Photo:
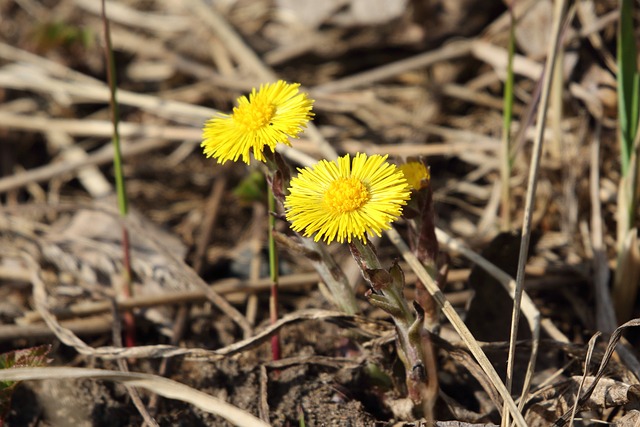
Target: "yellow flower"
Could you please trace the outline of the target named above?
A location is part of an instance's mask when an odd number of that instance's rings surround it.
[[[404,174],[409,186],[413,190],[419,190],[426,187],[430,179],[430,173],[423,163],[419,162],[412,161],[399,166],[400,169]]]
[[[274,152],[277,143],[283,143],[290,146],[289,138],[295,138],[301,133],[306,124],[313,116],[311,110],[314,101],[308,98],[306,93],[298,93],[299,83],[289,84],[281,80],[275,83],[261,85],[259,91],[254,88],[248,97],[242,96],[237,100],[238,106],[234,107],[232,115],[220,114],[208,120],[204,125],[202,146],[206,156],[216,158],[219,163],[224,163],[228,160],[237,161],[240,156],[245,163],[250,164],[250,150],[253,149],[253,154],[256,160],[265,161],[263,151],[266,145]]]
[[[390,228],[390,223],[396,220],[402,213],[402,207],[410,197],[410,191],[402,172],[393,165],[386,162],[387,156],[373,155],[369,157],[365,154],[358,153],[351,162],[348,154],[332,162],[323,159],[312,168],[299,169],[299,175],[291,180],[290,192],[285,201],[286,217],[291,223],[292,229],[307,236],[316,233],[314,241],[322,239],[328,244],[335,240],[341,243],[346,240],[350,243],[353,237],[359,238],[366,244],[365,232],[381,235],[382,230]]]

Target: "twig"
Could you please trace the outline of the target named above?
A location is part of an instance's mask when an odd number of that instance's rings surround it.
[[[72,69],[62,64],[32,53],[4,43],[0,43],[0,56],[8,61],[12,61],[20,63],[29,63],[34,65],[38,68],[46,71],[60,78],[69,79],[74,79],[80,82],[95,84],[104,86],[104,82]]]
[[[102,198],[113,192],[112,186],[97,167],[93,166],[78,171],[78,177],[80,182],[90,195],[94,198]],[[69,134],[55,130],[51,130],[45,133],[49,144],[60,150],[62,159],[67,160],[86,159],[88,155],[85,150],[75,143]]]
[[[386,65],[367,71],[336,80],[320,85],[314,87],[314,91],[323,92],[335,92],[353,89],[391,78],[403,73],[417,69],[424,68],[439,62],[450,60],[469,55],[473,42],[464,40],[450,43],[439,49],[430,51],[413,57]]]
[[[0,112],[0,125],[4,128],[16,129],[46,133],[52,130],[63,132],[72,136],[111,137],[112,130],[110,122],[101,120],[77,119],[54,119],[29,115],[25,115]],[[186,140],[197,141],[201,140],[201,130],[192,127],[180,126],[147,125],[128,122],[121,122],[119,127],[121,138],[140,139],[153,138],[165,140],[182,141]],[[123,153],[128,147],[123,146]]]
[[[259,382],[259,403],[258,407],[259,413],[260,418],[266,422],[269,422],[269,409],[267,387],[268,389],[268,374],[266,366],[264,365],[260,365]]]
[[[190,29],[191,23],[187,16],[171,15],[164,13],[155,13],[147,11],[140,11],[124,4],[113,1],[108,1],[108,19],[111,21],[149,31],[162,32],[175,32],[186,31]],[[96,6],[96,2],[91,0],[73,0],[77,6],[90,12],[99,15],[101,10]]]
[[[85,102],[89,100],[104,102],[108,102],[110,96],[109,89],[106,85],[81,81],[70,82],[54,79],[44,74],[41,70],[30,67],[12,65],[8,70],[0,70],[0,87],[27,90],[32,90],[50,93],[62,92]],[[165,100],[153,95],[141,94],[124,90],[119,90],[118,95],[119,104],[134,106],[159,116],[165,116],[174,120],[182,120],[199,125],[201,121],[215,114],[216,110],[206,107],[170,100]]]
[[[55,338],[55,335],[47,325],[40,324],[34,325],[0,325],[0,342],[4,342],[19,339],[28,339],[32,340],[49,339]],[[62,327],[68,329],[77,335],[95,335],[105,333],[111,330],[113,319],[110,315],[99,315],[84,318],[62,321],[60,323]]]
[[[86,159],[81,159],[60,163],[51,163],[41,167],[34,168],[20,174],[10,176],[0,179],[0,193],[4,193],[11,190],[22,187],[33,182],[44,182],[61,175],[69,172],[81,169],[87,166],[96,165],[104,165],[112,162],[113,157],[112,148],[107,146],[102,149],[89,155]],[[171,144],[171,141],[153,139],[140,142],[134,145],[125,145],[123,148],[123,157],[139,155],[151,151],[156,150],[166,145]]]
[[[211,238],[213,227],[218,216],[220,204],[226,186],[227,180],[222,172],[215,181],[209,197],[204,209],[205,213],[205,217],[202,223],[200,231],[196,240],[196,245],[193,261],[193,267],[196,272],[200,273],[202,268],[206,250]]]
[[[193,302],[199,302],[207,300],[206,292],[200,290],[189,290],[185,291],[178,291],[166,292],[160,295],[138,295],[126,300],[116,302],[119,310],[124,310],[165,305],[172,305]],[[211,288],[222,295],[241,294],[263,292],[270,289],[270,278],[254,280],[224,279],[211,284]],[[61,319],[79,316],[87,316],[106,313],[109,311],[109,301],[102,301],[88,302],[73,304],[63,308],[51,310],[52,314]],[[317,273],[301,273],[280,277],[280,285],[283,289],[298,288],[302,286],[318,283],[319,277]],[[27,312],[19,321],[26,324],[41,320],[43,318],[37,312]],[[3,337],[2,331],[11,325],[0,325],[0,337]]]

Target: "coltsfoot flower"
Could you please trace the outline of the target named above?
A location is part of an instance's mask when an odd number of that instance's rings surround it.
[[[390,223],[396,220],[402,213],[402,207],[410,197],[410,191],[403,173],[394,165],[386,162],[387,156],[373,155],[369,157],[365,154],[357,153],[352,162],[348,154],[334,161],[321,160],[312,168],[299,169],[299,175],[291,180],[290,193],[285,199],[286,218],[290,221],[292,229],[307,236],[315,234],[314,241],[322,239],[328,244],[335,240],[342,243],[346,240],[350,243],[354,237],[366,242],[365,233],[381,235],[381,231],[390,228]]]
[[[403,172],[409,186],[413,190],[419,190],[426,187],[430,179],[430,172],[423,163],[414,161],[405,163],[399,166],[400,170]]]
[[[206,122],[203,131],[203,140],[201,144],[207,157],[215,157],[219,163],[224,163],[228,160],[237,161],[240,156],[245,163],[250,164],[250,151],[253,151],[254,158],[259,161],[265,161],[263,153],[266,146],[273,152],[278,143],[283,143],[290,146],[289,138],[295,138],[300,134],[307,123],[313,116],[312,110],[313,100],[309,99],[306,93],[299,93],[299,83],[290,84],[281,80],[275,83],[261,85],[258,91],[254,88],[248,96],[241,96],[237,101],[238,106],[234,108],[232,114],[219,114]]]

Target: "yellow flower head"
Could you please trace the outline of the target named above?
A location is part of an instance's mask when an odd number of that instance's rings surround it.
[[[409,186],[413,190],[419,190],[426,187],[430,179],[430,173],[423,163],[419,162],[411,161],[413,162],[408,162],[399,166],[400,169],[404,174]]]
[[[263,151],[266,145],[274,152],[277,143],[283,143],[290,146],[289,138],[296,137],[301,133],[306,124],[313,116],[311,110],[314,101],[308,98],[306,93],[298,93],[299,83],[289,84],[281,80],[275,83],[261,85],[258,91],[254,88],[248,97],[242,96],[237,100],[238,106],[234,107],[232,115],[221,114],[209,119],[205,124],[203,131],[203,140],[201,144],[207,157],[215,157],[219,163],[224,163],[228,160],[237,161],[240,155],[245,163],[250,164],[250,150],[253,149],[253,154],[256,160],[265,161]]]
[[[373,155],[369,157],[365,154],[357,153],[352,162],[348,154],[332,162],[323,159],[312,168],[299,169],[299,175],[291,180],[290,192],[285,201],[286,217],[291,223],[292,229],[307,236],[316,233],[314,241],[322,239],[328,244],[335,240],[342,243],[346,240],[350,243],[353,237],[359,238],[366,244],[365,232],[381,235],[382,230],[390,228],[390,223],[396,220],[402,213],[402,207],[410,197],[409,187],[401,171],[396,166],[386,162],[387,156]]]

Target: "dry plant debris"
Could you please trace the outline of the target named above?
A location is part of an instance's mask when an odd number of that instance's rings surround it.
[[[125,176],[132,213],[124,220],[117,216],[113,184],[111,133],[99,2],[88,0],[0,0],[0,351],[3,362],[34,353],[45,358],[0,370],[0,396],[14,395],[0,404],[7,426],[183,425],[188,426],[263,425],[350,426],[499,425],[505,397],[465,342],[472,339],[504,381],[519,247],[537,126],[535,121],[557,0],[486,1],[354,0],[123,0],[106,2],[116,60]],[[527,262],[512,395],[527,425],[635,425],[640,420],[639,305],[633,300],[626,318],[616,318],[608,291],[616,264],[616,221],[620,176],[616,82],[617,1],[581,0],[567,8],[551,92],[531,218],[533,233]],[[218,164],[202,155],[202,127],[212,116],[231,111],[237,98],[278,79],[301,83],[300,91],[313,100],[314,120],[291,146],[277,148],[286,161],[300,167],[346,155],[386,156],[396,164],[426,159],[439,254],[430,265],[440,274],[445,315],[428,318],[438,387],[432,413],[410,399],[394,327],[386,311],[365,302],[366,285],[346,246],[334,243],[320,252],[308,246],[292,244],[284,210],[268,212],[260,162]],[[425,258],[401,251],[412,232],[409,219],[401,219],[389,233],[371,240],[384,269],[403,269],[407,301],[425,302]],[[511,7],[516,20],[510,194],[511,231],[500,230],[500,158]],[[356,291],[357,315],[335,311],[329,286],[314,269],[330,257]],[[268,304],[267,217],[276,214],[280,278],[280,320],[270,326]],[[122,257],[120,226],[130,232],[134,296],[124,301],[114,289],[121,285]],[[138,345],[122,349],[113,338],[124,310],[135,311]],[[267,342],[280,333],[283,358],[272,362]],[[473,336],[461,339],[455,317],[464,319]],[[534,370],[526,374],[532,348],[538,355]],[[379,271],[367,278],[373,284],[388,277]],[[530,380],[530,391],[523,397],[522,385]]]

